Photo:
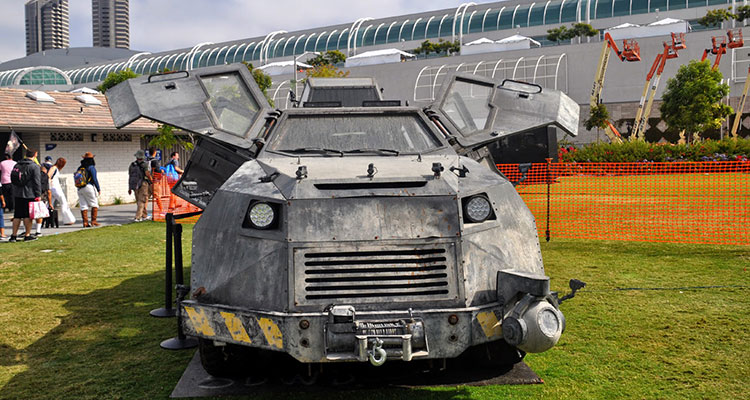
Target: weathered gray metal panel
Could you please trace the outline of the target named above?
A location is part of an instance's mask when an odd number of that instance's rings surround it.
[[[240,64],[205,68],[192,71],[180,71],[172,73],[143,76],[127,80],[110,89],[106,93],[115,125],[120,129],[139,117],[143,117],[195,133],[209,135],[214,139],[242,148],[252,147],[252,139],[258,136],[265,122],[264,118],[271,108],[246,67]],[[249,118],[246,124],[241,124],[241,128],[229,128],[222,123],[220,118],[208,103],[221,103],[220,109],[230,114],[241,115],[241,111],[247,113],[240,118]],[[236,79],[238,87],[222,87],[217,85],[213,88],[215,98],[211,97],[211,85],[202,82],[203,79],[221,79]],[[233,98],[246,99],[248,104],[252,103],[252,109],[236,110],[242,105],[233,103]]]
[[[477,305],[496,301],[496,274],[498,270],[512,269],[544,275],[544,271],[535,222],[533,216],[524,205],[523,201],[511,185],[503,185],[487,188],[486,192],[491,201],[497,219],[479,224],[464,224],[462,245],[463,263],[465,270],[468,305]]]
[[[454,238],[460,235],[460,226],[458,218],[458,203],[453,196],[435,196],[431,197],[382,197],[342,198],[319,200],[289,200],[287,207],[288,219],[295,222],[289,226],[289,241],[298,242],[316,241],[320,242],[341,241],[373,241],[394,239],[399,240],[438,238]]]
[[[543,89],[537,85],[511,81],[500,81],[480,76],[468,74],[454,74],[445,80],[430,109],[442,115],[440,120],[463,148],[471,150],[504,137],[551,125],[555,125],[573,136],[577,135],[578,125],[579,107],[575,102],[562,92],[550,89]],[[476,95],[471,88],[463,95],[453,87],[458,82],[465,85],[476,86]],[[457,115],[461,115],[468,126],[461,126],[449,117],[448,107]],[[478,107],[476,101],[486,100],[486,107]],[[475,102],[471,107],[465,101],[470,99]]]
[[[288,301],[282,294],[287,292],[287,282],[286,277],[288,272],[287,245],[282,232],[260,232],[241,226],[250,201],[248,196],[219,190],[214,199],[220,206],[207,208],[194,228],[191,279],[191,286],[194,290],[201,287],[205,288],[205,294],[198,299],[202,302],[228,304],[238,307],[258,308],[270,310],[287,310]]]

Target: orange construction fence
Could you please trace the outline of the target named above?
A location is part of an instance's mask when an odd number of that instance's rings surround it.
[[[170,178],[165,174],[155,172],[153,178],[152,214],[154,221],[166,221],[166,213],[172,213],[176,215],[202,211],[201,209],[172,194],[171,189],[176,183],[177,179]],[[198,220],[199,216],[191,217],[177,220],[178,223],[194,223]]]
[[[725,162],[557,163],[520,164],[528,171],[522,174],[518,164],[499,164],[498,169],[517,185],[517,190],[535,216],[540,238],[549,237],[659,242],[750,245],[750,162],[743,161]]]

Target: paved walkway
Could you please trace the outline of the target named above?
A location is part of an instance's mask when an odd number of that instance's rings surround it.
[[[118,205],[104,206],[99,208],[98,217],[98,222],[103,226],[121,225],[133,222],[133,218],[135,215],[136,207],[135,203]],[[72,225],[63,225],[61,220],[59,228],[42,228],[42,235],[51,235],[71,232],[83,229],[81,217],[79,208],[76,208],[71,210],[76,218],[76,222]],[[12,217],[12,213],[4,212],[5,230],[5,235],[10,236],[12,232],[12,226],[11,221]],[[23,236],[23,226],[22,224],[18,236]],[[92,217],[89,214],[89,219]]]

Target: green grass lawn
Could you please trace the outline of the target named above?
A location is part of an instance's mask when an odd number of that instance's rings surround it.
[[[701,398],[718,399],[746,397],[750,390],[750,300],[750,247],[709,246],[569,240],[555,239],[542,245],[546,268],[554,289],[565,292],[567,279],[578,278],[589,284],[576,298],[563,304],[568,326],[558,346],[543,354],[527,356],[526,361],[546,383],[542,385],[515,386],[459,387],[414,390],[393,389],[294,395],[301,398],[477,398]],[[150,318],[147,312],[163,302],[163,268],[164,224],[142,223],[46,237],[32,243],[0,244],[0,399],[167,399],[194,352],[160,350],[158,342],[175,335],[174,320]],[[190,249],[190,232],[186,229],[184,249]],[[617,290],[622,288],[663,289],[657,290]]]

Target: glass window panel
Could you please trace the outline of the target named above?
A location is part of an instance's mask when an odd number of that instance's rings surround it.
[[[259,110],[259,106],[242,81],[238,73],[200,77],[209,95],[209,106],[218,121],[214,121],[217,128],[242,137],[250,127]]]
[[[706,6],[706,0],[688,0],[688,6],[689,8],[700,7]]]
[[[668,8],[670,11],[673,10],[682,9],[686,8],[686,0],[668,0]]]
[[[336,48],[339,49],[346,48],[346,44],[349,37],[349,32],[348,30],[337,37],[336,42]]]
[[[572,22],[576,21],[577,2],[573,0],[569,0],[565,2],[563,7],[562,16],[560,23]],[[592,14],[593,16],[593,11]]]
[[[708,4],[711,5],[720,5],[729,4],[732,2],[728,0],[708,0]]]
[[[382,44],[386,43],[386,37],[388,28],[388,24],[383,24],[379,29],[375,28],[377,29],[377,33],[375,37],[375,44]]]
[[[556,24],[560,23],[560,9],[562,5],[562,1],[555,1],[548,4],[547,11],[545,17],[545,24]]]
[[[463,135],[468,136],[487,127],[490,110],[491,95],[494,87],[460,80],[455,80],[451,86],[445,100],[441,106],[441,109],[461,132]]]
[[[614,0],[614,16],[620,16],[629,15],[630,13],[630,4],[631,0]]]
[[[468,32],[470,33],[481,32],[482,30],[482,21],[484,17],[485,11],[486,10],[481,10],[483,11],[477,11],[473,16],[471,19],[469,26]],[[468,15],[467,18],[468,20]]]
[[[219,51],[217,55],[213,57],[213,61],[212,65],[219,65],[224,63],[224,58],[226,54],[228,49],[224,49],[224,50]],[[159,65],[160,70],[162,68],[161,66],[163,62],[165,62],[167,57],[166,57],[162,60],[160,60]],[[276,55],[275,54],[270,57],[276,57]],[[270,49],[273,50],[273,47]]]
[[[497,23],[498,15],[500,11],[499,9],[495,10],[492,10],[488,13],[484,19],[484,23],[483,27],[484,31],[495,31],[497,26]]]
[[[411,36],[412,30],[414,26],[414,21],[411,21],[402,25],[404,26],[402,28],[401,24],[396,24],[393,29],[394,30],[399,29],[400,31],[399,42],[402,38],[406,41],[407,41],[411,40]],[[398,34],[398,31],[395,32]]]
[[[526,27],[528,23],[529,6],[525,5],[518,8],[513,21],[513,27]]]
[[[440,26],[440,20],[443,16],[439,16],[429,21],[428,20],[429,24],[426,28],[427,29],[426,38],[434,38],[438,36],[438,30]]]
[[[426,23],[426,19],[423,18],[409,31],[407,40],[411,40],[413,31],[413,40],[420,40],[424,39]],[[373,42],[371,38],[370,43]]]
[[[512,28],[512,17],[514,9],[514,7],[506,7],[502,12],[501,16],[500,17],[499,29],[508,29]]]
[[[648,13],[648,0],[632,0],[632,14]]]
[[[440,144],[416,115],[368,115],[321,115],[309,116],[291,115],[276,130],[277,134],[269,146],[270,150],[291,152],[296,156],[319,157],[326,154],[317,151],[301,152],[294,149],[309,148],[323,148],[344,151],[371,149],[385,149],[394,150],[404,153],[420,153],[439,148]]]
[[[303,51],[314,51],[315,44],[316,38],[317,40],[317,35],[315,35],[310,38],[310,37],[304,39],[305,42]]]
[[[661,11],[666,11],[667,4],[667,0],[650,0],[650,12],[655,12],[656,9],[659,9]]]
[[[528,23],[529,26],[543,25],[544,9],[546,2],[539,2],[534,5],[530,12]]]
[[[596,18],[611,18],[612,14],[612,0],[597,0],[596,9]]]
[[[452,31],[453,16],[451,15],[443,20],[441,24],[440,22],[439,36],[444,36],[451,35]]]

